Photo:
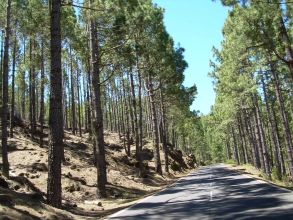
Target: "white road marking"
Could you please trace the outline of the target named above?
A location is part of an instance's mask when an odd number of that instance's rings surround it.
[[[149,196],[140,201],[130,206],[125,209],[118,211],[120,212],[115,213],[107,218],[105,219],[117,217],[118,216],[122,213],[137,205],[138,205],[138,204],[143,202],[153,196]]]

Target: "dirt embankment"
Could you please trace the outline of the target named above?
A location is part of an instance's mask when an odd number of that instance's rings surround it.
[[[63,206],[62,210],[56,209],[46,204],[47,173],[48,169],[47,165],[48,153],[47,144],[42,148],[39,147],[39,139],[38,134],[32,141],[25,127],[16,127],[14,130],[14,138],[8,139],[9,149],[10,175],[12,177],[8,180],[0,176],[0,219],[53,219],[101,219],[134,203],[138,200],[156,192],[157,191],[168,186],[197,167],[194,156],[190,155],[186,157],[182,155],[182,151],[173,151],[169,153],[170,169],[170,173],[163,173],[162,176],[155,174],[152,148],[151,144],[146,142],[143,148],[143,152],[144,166],[146,171],[142,174],[137,165],[137,161],[132,157],[127,157],[124,151],[123,144],[123,140],[115,133],[105,131],[105,141],[107,168],[107,199],[96,200],[96,193],[97,171],[93,163],[93,154],[92,145],[87,134],[83,134],[83,138],[73,135],[68,131],[65,131],[64,145],[66,161],[62,165],[62,186]],[[48,144],[48,131],[45,131],[45,143]],[[134,153],[135,146],[131,146],[132,153]],[[165,163],[162,159],[162,167]]]

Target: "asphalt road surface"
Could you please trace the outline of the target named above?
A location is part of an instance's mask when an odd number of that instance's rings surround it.
[[[107,219],[139,220],[148,219],[156,219],[167,220],[175,219],[177,220],[190,219],[261,219],[265,220],[270,219],[278,220],[293,219],[293,195],[292,191],[271,185],[262,181],[254,179],[248,176],[240,174],[232,170],[230,170],[220,165],[213,165],[203,167],[181,179],[174,184],[152,196],[151,196],[128,208],[109,216]]]

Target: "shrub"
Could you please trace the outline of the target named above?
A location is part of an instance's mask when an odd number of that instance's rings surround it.
[[[226,164],[236,164],[236,161],[233,159],[228,159],[227,161],[226,159]]]
[[[282,178],[282,176],[280,172],[278,172],[278,171],[275,166],[274,168],[273,166],[272,171],[272,176],[273,180],[281,180]]]

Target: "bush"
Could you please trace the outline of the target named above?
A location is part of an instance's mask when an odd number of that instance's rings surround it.
[[[282,178],[282,176],[280,172],[278,172],[278,171],[275,166],[274,168],[273,166],[272,171],[272,176],[273,180],[281,180]]]
[[[233,159],[228,159],[227,161],[226,159],[226,164],[236,164],[236,161]]]

